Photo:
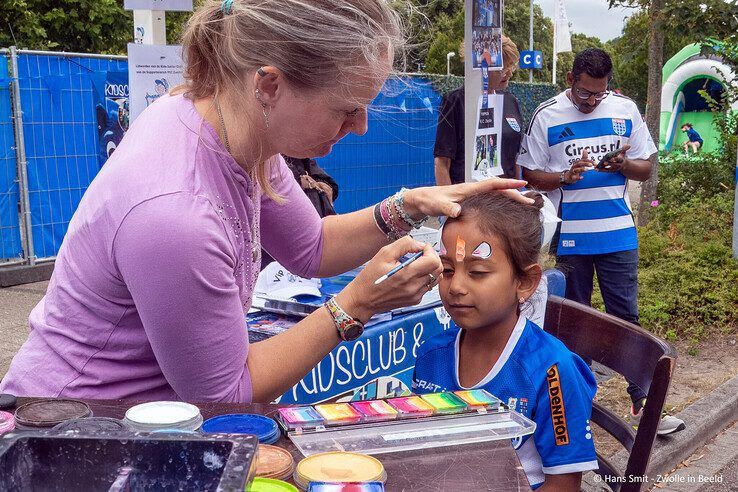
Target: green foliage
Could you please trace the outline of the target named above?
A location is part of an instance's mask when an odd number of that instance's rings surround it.
[[[112,54],[126,54],[126,44],[133,41],[133,13],[123,9],[123,2],[119,0],[3,0],[3,6],[0,11],[0,47],[15,45],[19,48],[26,49]],[[170,44],[177,44],[184,23],[189,16],[187,12],[166,12],[167,38]],[[194,2],[199,5],[202,0]]]
[[[725,159],[725,154],[707,154],[694,157],[673,154],[661,162],[658,194],[659,204],[652,214],[652,219],[648,225],[639,229],[640,253],[640,307],[641,321],[644,327],[670,339],[680,338],[696,342],[713,332],[736,333],[738,329],[738,261],[732,258],[731,246],[734,194],[732,177],[734,162]]]

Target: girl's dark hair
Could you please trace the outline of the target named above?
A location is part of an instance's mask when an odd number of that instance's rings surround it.
[[[474,220],[482,231],[499,239],[512,264],[516,277],[521,278],[526,276],[525,268],[538,262],[541,245],[543,228],[540,218],[540,210],[544,204],[543,198],[539,192],[528,191],[523,195],[535,200],[533,205],[517,202],[503,193],[495,192],[482,193],[468,198],[461,202],[461,214],[456,218],[448,218],[447,223],[458,221]]]
[[[690,123],[685,123],[681,126],[684,127],[693,128],[693,125]]]

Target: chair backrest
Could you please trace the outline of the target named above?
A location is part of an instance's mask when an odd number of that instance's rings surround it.
[[[618,471],[598,453],[599,473],[612,488],[624,491],[640,490],[641,482],[634,480],[625,481],[623,477],[645,477],[652,448],[675,363],[676,353],[669,344],[638,326],[578,303],[555,296],[550,296],[547,305],[544,330],[560,339],[571,351],[583,357],[594,360],[624,376],[647,392],[647,402],[637,433],[633,432],[629,424],[607,409],[596,403],[593,405],[592,420],[616,438],[630,453],[624,474]],[[613,484],[623,484],[619,488]]]

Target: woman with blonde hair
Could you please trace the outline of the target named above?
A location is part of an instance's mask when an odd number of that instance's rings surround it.
[[[0,391],[23,395],[111,399],[268,402],[289,389],[341,341],[356,339],[372,314],[416,303],[437,281],[442,266],[433,248],[410,239],[406,233],[429,215],[458,215],[460,201],[481,191],[520,187],[523,182],[502,180],[442,188],[421,188],[400,192],[373,207],[321,220],[280,156],[323,157],[346,133],[364,134],[367,129],[367,108],[392,70],[392,59],[402,40],[399,19],[384,0],[227,0],[207,2],[190,18],[183,41],[186,84],[159,99],[138,117],[109,161],[88,188],[72,220],[58,256],[47,294],[30,314],[31,335],[15,357]],[[284,333],[249,347],[245,318],[259,271],[261,246],[291,271],[305,277],[335,275],[369,261],[361,274],[331,301]],[[392,268],[403,254],[421,251],[422,257],[378,286],[373,281]]]

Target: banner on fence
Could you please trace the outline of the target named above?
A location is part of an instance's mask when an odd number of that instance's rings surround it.
[[[183,82],[183,66],[181,46],[152,45],[129,43],[128,48],[129,81],[130,93],[130,118],[132,122],[144,110],[157,99],[168,92],[173,87]]]
[[[129,126],[129,87],[127,71],[103,71],[91,74],[96,97],[96,105],[95,109],[99,142],[99,153],[98,160],[101,167],[109,157],[122,139]]]

